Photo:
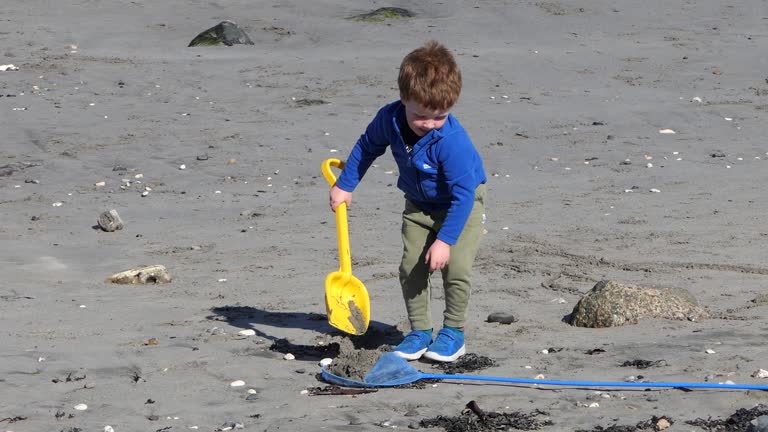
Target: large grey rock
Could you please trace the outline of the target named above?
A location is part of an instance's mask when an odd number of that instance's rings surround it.
[[[236,23],[226,20],[202,32],[193,39],[188,46],[190,47],[199,46],[209,46],[222,45],[231,46],[235,44],[243,44],[252,45],[254,44],[247,34],[243,30],[238,27]]]
[[[610,280],[605,280],[597,283],[575,306],[571,315],[571,324],[575,326],[595,328],[611,327],[637,323],[641,318],[659,318],[679,320],[697,320],[708,317],[708,313],[687,290],[676,288],[655,289],[623,284]]]

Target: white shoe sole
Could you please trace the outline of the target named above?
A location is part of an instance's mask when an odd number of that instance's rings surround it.
[[[393,351],[394,354],[402,358],[410,361],[411,360],[417,360],[421,358],[427,351],[427,347],[423,349],[418,351],[417,352],[408,354],[409,353],[405,353],[398,351]]]
[[[423,354],[423,357],[434,361],[443,362],[452,362],[454,361],[466,353],[465,346],[464,344],[457,352],[450,356],[444,356],[432,351],[428,351]]]

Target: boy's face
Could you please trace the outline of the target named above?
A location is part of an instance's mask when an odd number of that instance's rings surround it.
[[[450,110],[439,111],[426,108],[415,102],[411,101],[402,100],[405,110],[407,123],[416,135],[420,137],[425,135],[433,129],[439,129],[444,125]]]

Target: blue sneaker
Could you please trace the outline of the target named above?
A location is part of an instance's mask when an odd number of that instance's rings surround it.
[[[417,331],[419,330],[410,332],[399,345],[395,347],[394,354],[407,360],[418,360],[427,351],[432,339],[432,330],[427,330]]]
[[[452,362],[466,353],[464,341],[464,332],[458,328],[445,327],[439,331],[433,344],[429,345],[427,352],[422,355],[426,358],[434,361],[445,362]]]

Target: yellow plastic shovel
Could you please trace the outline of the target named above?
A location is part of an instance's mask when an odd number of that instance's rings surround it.
[[[337,207],[335,212],[340,263],[340,269],[327,275],[325,282],[325,298],[328,320],[331,325],[347,333],[355,335],[363,335],[367,330],[370,318],[370,303],[367,289],[359,279],[352,275],[346,203],[343,203]],[[342,170],[345,164],[338,159],[329,159],[322,162],[321,169],[323,175],[331,187],[335,186],[336,178],[331,170],[332,166]]]

